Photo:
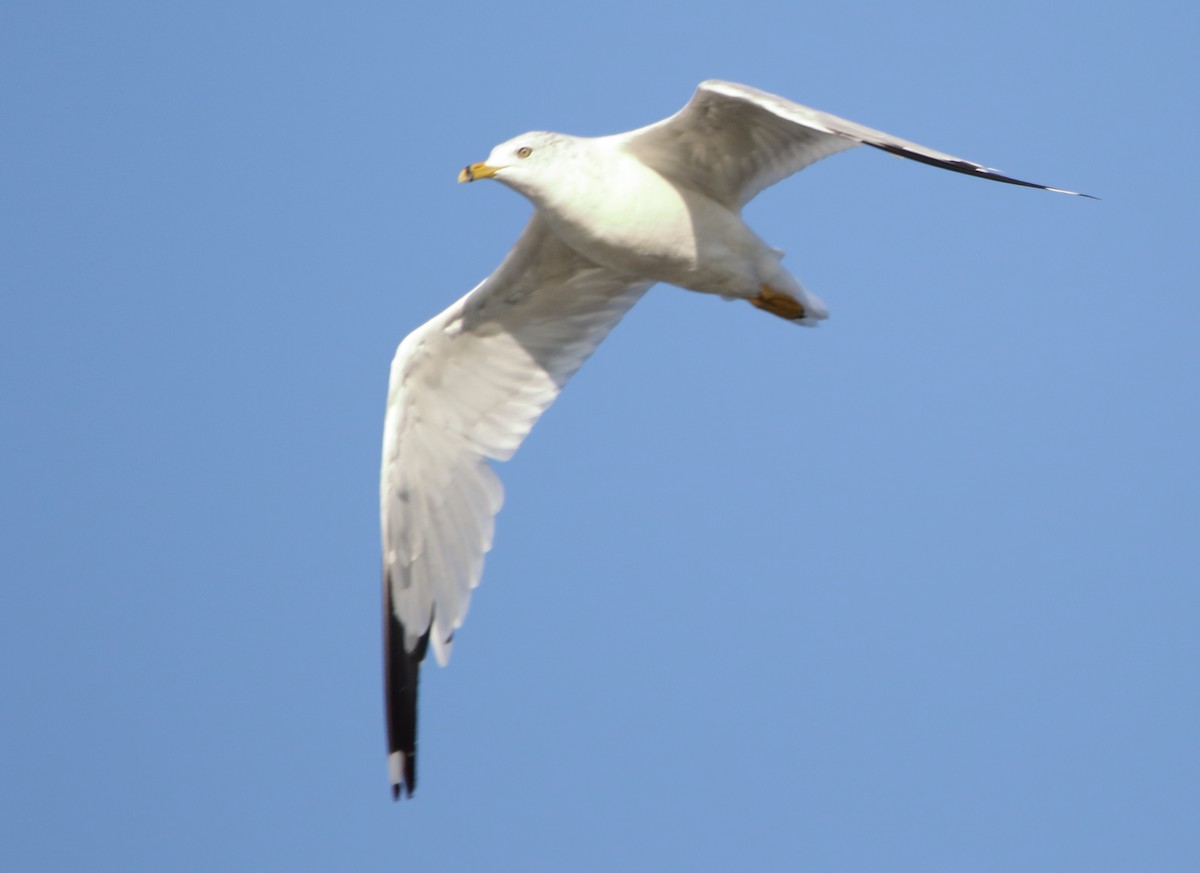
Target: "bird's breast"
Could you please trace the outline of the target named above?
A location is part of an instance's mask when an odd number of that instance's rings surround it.
[[[633,161],[615,163],[588,183],[574,186],[555,201],[538,204],[552,226],[566,243],[590,260],[620,272],[665,281],[674,281],[667,275],[694,268],[698,257],[698,240],[688,198],[675,186],[658,174]]]

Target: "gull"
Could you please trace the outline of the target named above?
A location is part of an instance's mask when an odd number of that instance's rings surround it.
[[[780,265],[783,253],[767,245],[742,221],[741,210],[757,193],[824,157],[861,145],[982,179],[1081,196],[1091,196],[1024,181],[744,85],[712,80],[701,83],[688,105],[671,117],[630,132],[590,139],[543,131],[524,134],[497,146],[486,160],[463,168],[458,181],[497,180],[533,201],[535,212],[512,250],[489,278],[402,340],[391,366],[382,454],[381,497],[385,674],[389,772],[394,799],[415,789],[418,672],[429,648],[444,666],[493,540],[493,520],[502,503],[503,489],[489,462],[508,460],[571,376],[630,308],[657,281],[750,304],[797,325],[814,326],[829,314],[823,302]]]

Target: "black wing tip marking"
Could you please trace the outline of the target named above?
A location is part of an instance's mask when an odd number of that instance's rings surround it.
[[[384,574],[384,654],[385,694],[389,765],[393,800],[399,800],[403,792],[411,798],[416,786],[416,746],[418,686],[420,665],[426,654],[430,634],[429,630],[420,638],[414,650],[408,653],[405,648],[406,633],[403,625],[397,617],[392,604],[390,575]]]
[[[1003,183],[1066,194],[1096,200],[1101,199],[1091,195],[1018,179],[1003,174],[996,170],[963,160],[946,160],[923,154],[892,143],[864,140],[865,144],[897,156],[955,172]]]

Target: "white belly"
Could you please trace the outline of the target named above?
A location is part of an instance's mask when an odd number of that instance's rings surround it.
[[[632,158],[624,156],[605,167],[604,185],[575,190],[555,204],[540,203],[543,212],[566,243],[590,260],[621,273],[673,284],[692,290],[729,296],[750,296],[758,292],[758,265],[767,248],[736,214],[698,192],[680,188]]]

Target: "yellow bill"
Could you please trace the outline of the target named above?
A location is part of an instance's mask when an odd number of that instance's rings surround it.
[[[492,167],[484,163],[475,163],[467,166],[458,174],[458,182],[469,182],[492,177],[496,174],[497,168]]]

